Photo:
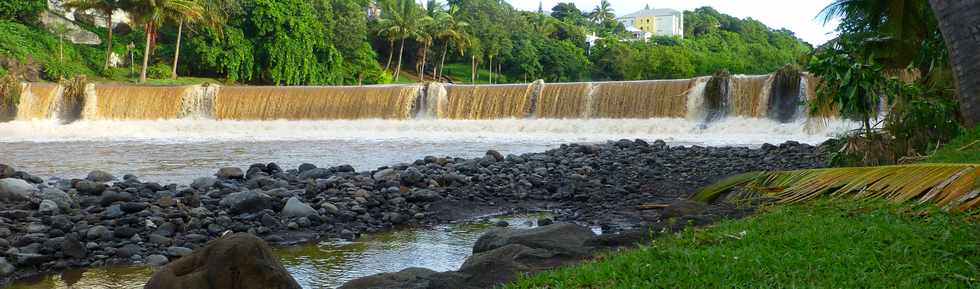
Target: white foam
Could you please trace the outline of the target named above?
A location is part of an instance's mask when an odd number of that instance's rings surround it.
[[[347,140],[388,141],[402,139],[433,141],[478,140],[545,142],[597,142],[624,138],[661,139],[669,142],[708,145],[756,145],[764,143],[778,143],[790,140],[814,144],[819,143],[841,132],[857,127],[855,123],[837,120],[830,121],[826,126],[814,131],[804,130],[805,121],[784,124],[764,119],[730,117],[702,128],[700,122],[677,118],[633,119],[511,119],[489,120],[391,120],[271,121],[222,121],[207,119],[191,119],[144,121],[110,121],[84,120],[64,125],[52,120],[20,121],[0,123],[0,142],[115,141],[139,141],[167,143],[242,141]]]

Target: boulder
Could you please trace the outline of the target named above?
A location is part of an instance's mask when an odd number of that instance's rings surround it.
[[[29,199],[32,193],[36,191],[35,187],[24,180],[12,178],[0,179],[0,201],[24,201]]]
[[[169,259],[165,256],[157,254],[152,254],[154,255],[149,255],[144,261],[144,263],[150,266],[157,267],[162,266],[168,263]]]
[[[244,173],[241,168],[235,167],[225,167],[220,169],[219,169],[215,176],[220,179],[244,179]]]
[[[458,271],[468,276],[467,284],[483,288],[491,288],[511,282],[523,273],[538,272],[575,262],[581,258],[558,254],[550,250],[532,248],[518,244],[512,244],[477,254],[467,258]]]
[[[97,240],[107,240],[111,239],[113,234],[107,227],[100,225],[88,229],[86,232],[86,240],[92,241]]]
[[[133,195],[127,192],[110,191],[106,191],[101,194],[100,204],[103,206],[108,206],[116,202],[128,202],[133,199]]]
[[[331,173],[329,169],[321,168],[312,168],[301,172],[298,176],[298,180],[316,179],[320,179],[329,177]]]
[[[410,167],[402,172],[400,176],[402,183],[408,185],[414,185],[422,182],[425,176],[417,169],[413,167]]]
[[[282,216],[287,217],[308,217],[314,215],[318,215],[318,212],[310,206],[304,203],[296,197],[290,197],[282,209]]]
[[[89,181],[98,182],[109,182],[114,180],[115,178],[113,175],[107,172],[99,170],[93,170],[87,175],[85,179]]]
[[[75,187],[78,192],[82,194],[89,195],[99,195],[106,190],[106,185],[102,183],[99,183],[86,180],[82,180],[75,183]]]
[[[43,214],[56,214],[60,212],[58,205],[54,202],[50,200],[42,200],[39,206],[38,212],[42,213]]]
[[[272,208],[272,201],[270,196],[253,191],[243,191],[241,192],[233,193],[224,197],[219,203],[221,205],[229,208],[231,212],[235,214],[246,213],[252,213]]]
[[[564,223],[522,230],[499,228],[487,232],[478,239],[473,248],[473,254],[489,251],[512,244],[518,244],[537,249],[543,249],[573,256],[587,256],[591,250],[584,243],[596,236],[592,230],[586,227],[569,223]]]
[[[74,233],[72,233],[65,237],[65,238],[61,243],[61,248],[62,252],[66,255],[76,259],[80,259],[85,258],[88,252],[86,247],[77,237]]]
[[[16,171],[13,167],[4,164],[0,164],[0,179],[13,177]]]
[[[416,190],[409,193],[406,199],[411,202],[431,202],[440,199],[440,195],[434,191],[422,189],[420,190]]]
[[[503,155],[499,152],[495,150],[488,150],[485,155],[487,157],[492,159],[497,162],[502,161],[505,159]]]
[[[440,273],[424,268],[411,267],[398,272],[382,273],[355,279],[344,284],[338,289],[371,289],[388,288],[411,289],[464,289],[477,288],[463,282],[466,276],[455,272],[448,272]]]
[[[195,189],[205,191],[209,188],[215,185],[216,181],[218,181],[214,178],[210,177],[201,177],[193,180],[191,187]]]
[[[256,289],[264,288],[273,289],[286,289],[301,288],[273,254],[269,246],[259,238],[245,233],[236,233],[214,241],[190,254],[163,267],[153,275],[144,287],[146,289],[212,289],[223,288]]]
[[[68,194],[61,190],[54,188],[45,188],[41,190],[40,197],[43,200],[49,200],[55,203],[62,210],[68,210],[75,206],[75,202]]]

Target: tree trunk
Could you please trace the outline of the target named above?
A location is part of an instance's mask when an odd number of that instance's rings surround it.
[[[175,51],[172,69],[172,73],[171,77],[172,79],[176,79],[177,77],[177,73],[178,63],[180,51],[180,46],[182,33],[182,29],[183,23],[182,21],[183,20],[179,21],[178,29],[178,33],[176,41]]]
[[[448,43],[447,43],[444,48],[440,62],[438,66],[438,72],[437,76],[440,81],[443,79],[443,73],[446,56],[448,48]],[[434,67],[433,74],[436,74],[436,70]]]
[[[425,81],[425,74],[424,76],[425,71],[425,67],[427,60],[427,54],[429,45],[428,43],[423,46],[423,48],[422,57],[420,69],[418,70],[420,79],[420,83]]]
[[[488,65],[489,69],[489,75],[488,80],[489,84],[493,84],[493,55],[489,56],[489,61]]]
[[[107,12],[106,22],[108,29],[108,33],[106,47],[106,59],[103,70],[107,71],[110,66],[110,63],[112,52],[113,33],[112,28],[112,11]]]
[[[398,62],[397,67],[395,73],[395,82],[398,82],[399,80],[401,68],[402,66],[403,58],[404,44],[405,40],[403,37],[400,44],[400,48],[398,58]]]
[[[394,49],[394,40],[390,40],[389,43],[389,54],[385,68],[385,71],[389,71],[392,62]]]
[[[930,4],[937,18],[949,52],[949,57],[955,77],[958,97],[962,116],[967,127],[973,127],[980,123],[980,85],[980,55],[976,52],[980,44],[980,5],[974,0],[929,0]]]
[[[146,41],[145,39],[146,44],[144,49],[143,62],[141,69],[139,81],[141,83],[145,83],[147,78],[147,67],[150,54],[150,50],[151,40],[152,34],[150,30],[152,23],[147,23],[145,25],[146,37]]]
[[[476,56],[474,55],[472,56],[471,57],[471,84],[475,84],[476,78]]]

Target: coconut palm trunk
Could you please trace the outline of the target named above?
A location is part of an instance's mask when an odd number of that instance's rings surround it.
[[[442,80],[445,62],[446,57],[448,50],[448,42],[447,44],[444,48],[438,69],[438,77],[441,81]]]
[[[476,56],[474,55],[475,56],[471,56],[471,83],[474,84],[475,84],[476,80],[476,68],[477,70],[476,61]]]
[[[174,57],[172,69],[172,73],[171,78],[176,79],[178,75],[177,74],[178,63],[180,52],[180,48],[182,33],[183,21],[178,21],[178,34],[176,40],[175,52]]]
[[[427,54],[429,46],[427,42],[424,46],[422,53],[422,56],[420,68],[418,70],[419,75],[420,79],[420,83],[425,81],[425,68],[427,61]]]
[[[394,54],[394,40],[390,40],[389,43],[389,54],[385,68],[385,71],[389,71],[392,61]]]
[[[949,52],[949,57],[956,79],[960,108],[965,124],[970,127],[976,126],[980,121],[980,54],[976,53],[980,45],[980,4],[975,0],[929,0],[937,18]]]
[[[110,64],[112,52],[113,35],[112,16],[112,11],[108,11],[106,18],[106,22],[108,30],[107,35],[106,54],[106,58],[103,69],[106,70],[110,67]]]
[[[402,67],[403,57],[405,39],[403,37],[401,40],[399,52],[398,61],[397,67],[395,71],[395,81],[398,82],[399,80],[401,68]]]
[[[143,59],[139,81],[141,83],[145,83],[147,78],[147,68],[151,49],[152,27],[153,25],[151,21],[145,24],[146,37],[145,41],[145,45]]]

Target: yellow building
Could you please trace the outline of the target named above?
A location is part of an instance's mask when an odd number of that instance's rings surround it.
[[[678,36],[683,37],[684,28],[683,17],[683,12],[672,9],[651,9],[648,4],[645,9],[619,17],[618,20],[629,29],[631,27],[644,32],[659,36]]]

